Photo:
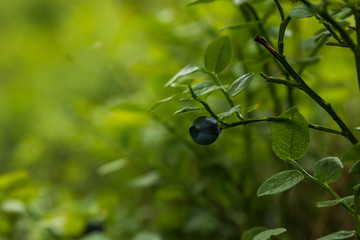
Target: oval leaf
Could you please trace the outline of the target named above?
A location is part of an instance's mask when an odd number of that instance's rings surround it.
[[[233,83],[230,87],[229,90],[229,94],[233,97],[239,94],[250,82],[253,78],[254,77],[254,73],[248,73],[240,77],[235,81]]]
[[[241,238],[241,240],[253,240],[255,236],[259,233],[264,231],[267,230],[266,228],[262,227],[253,227],[255,228],[251,228],[251,229],[246,231],[242,233]]]
[[[307,6],[303,4],[292,9],[289,13],[289,17],[294,18],[308,18],[313,16],[314,14],[311,9]]]
[[[259,196],[275,194],[285,191],[291,188],[304,179],[304,177],[299,171],[295,170],[286,170],[274,175],[270,178],[265,181],[260,187],[257,192],[257,196]]]
[[[223,71],[229,64],[231,59],[232,53],[232,48],[230,38],[226,36],[224,36],[217,39],[210,44],[205,51],[204,64],[207,71],[214,73],[219,73]]]
[[[329,200],[325,201],[317,202],[316,205],[319,208],[327,207],[331,207],[336,205],[342,202],[344,202],[351,206],[352,205],[353,205],[354,196],[352,195],[353,196],[348,196],[344,198],[340,199]]]
[[[205,110],[205,108],[201,107],[185,107],[181,109],[175,112],[174,111],[174,115],[176,114],[190,112],[201,110]]]
[[[343,162],[350,161],[356,161],[360,160],[360,143],[356,143],[356,144],[350,147],[346,152],[342,159]]]
[[[212,81],[205,81],[194,85],[192,88],[196,96],[199,97],[207,94],[211,94],[214,91],[221,88],[222,87],[217,85]],[[185,93],[189,92],[189,89],[188,89],[183,92]]]
[[[330,183],[335,182],[340,176],[343,169],[343,165],[339,158],[335,157],[326,157],[316,162],[314,166],[314,177],[320,181],[327,184]]]
[[[165,85],[165,87],[172,85],[177,81],[180,77],[185,76],[191,73],[193,73],[199,70],[199,67],[190,64],[186,66],[173,76]]]
[[[269,229],[257,234],[253,239],[254,240],[266,240],[270,239],[271,236],[274,236],[279,235],[287,231],[286,230],[285,228],[276,228],[274,229]]]
[[[356,175],[360,175],[360,161],[358,161],[354,164],[353,165],[349,170],[349,173]]]
[[[278,116],[285,119],[282,121],[278,121],[273,123],[271,129],[271,134],[272,148],[278,157],[284,160],[296,160],[302,157],[306,153],[308,148],[310,135],[308,127],[308,124],[305,119],[298,111],[296,107],[292,107],[286,112]]]
[[[230,117],[232,115],[240,110],[241,110],[242,106],[241,105],[237,105],[235,106],[229,110],[229,111],[218,114],[218,118],[221,119],[226,119]]]
[[[352,237],[355,236],[356,231],[344,231],[342,230],[323,237],[316,239],[319,240],[338,240],[347,239]]]

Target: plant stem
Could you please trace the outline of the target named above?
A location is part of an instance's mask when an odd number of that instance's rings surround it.
[[[286,70],[289,74],[298,84],[298,88],[302,90],[306,93],[326,111],[334,120],[342,130],[344,132],[344,136],[350,140],[355,145],[358,141],[347,126],[338,115],[329,103],[324,100],[314,91],[309,87],[306,83],[296,72],[290,65],[287,61],[284,56],[278,54],[274,48],[264,39],[256,35],[255,41],[263,45]]]
[[[285,18],[284,12],[280,3],[279,0],[274,0],[275,3],[278,9],[279,13],[281,17],[281,21],[284,22]]]
[[[283,55],[284,44],[283,40],[285,35],[286,28],[289,23],[291,20],[290,16],[289,18],[288,16],[286,19],[281,22],[279,30],[278,41],[278,50],[280,55]]]
[[[226,89],[224,88],[219,79],[217,74],[213,74],[209,73],[217,85],[221,87],[220,90],[222,91],[230,106],[233,107],[235,106],[233,101],[230,95]],[[238,111],[237,113],[236,111],[236,116],[241,120],[243,120],[243,118]]]
[[[224,122],[220,119],[218,117],[212,110],[209,105],[205,102],[199,99],[198,98],[194,91],[193,90],[190,84],[188,87],[193,99],[198,102],[202,104],[206,110],[215,120],[222,124],[226,126],[227,124],[228,126],[228,124]]]
[[[293,160],[288,160],[290,161],[286,161],[290,164],[296,169],[301,172],[304,176],[306,178],[313,182],[321,187],[336,199],[342,199],[337,193],[326,184],[325,184],[317,179],[311,175],[304,169],[295,161]],[[341,202],[341,205],[352,215],[354,215],[354,213],[351,207],[345,202]]]
[[[356,28],[357,46],[355,53],[354,51],[355,58],[355,62],[357,75],[359,88],[360,88],[360,48],[359,50],[360,42],[360,10],[355,8],[353,11],[354,13]],[[356,7],[359,7],[359,4],[357,4]]]
[[[230,128],[251,123],[262,122],[270,122],[283,121],[287,121],[290,119],[278,117],[264,117],[262,118],[252,118],[229,124],[230,123],[225,124],[225,125],[223,128],[223,129]],[[334,129],[319,125],[311,123],[308,123],[308,127],[313,129],[325,132],[341,135],[343,135],[344,134],[340,131]]]
[[[357,234],[357,237],[359,240],[360,236],[360,222],[358,212],[359,214],[359,206],[360,188],[360,184],[357,184],[357,185],[353,187],[354,199],[354,212],[353,219],[354,217],[355,226]]]

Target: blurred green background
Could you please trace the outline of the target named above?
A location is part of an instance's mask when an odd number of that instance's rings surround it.
[[[256,190],[264,180],[275,173],[289,167],[274,156],[270,144],[270,124],[260,123],[236,128],[222,133],[217,142],[209,146],[200,146],[192,142],[188,132],[191,122],[202,113],[172,115],[177,110],[192,103],[172,102],[161,106],[149,114],[148,110],[158,100],[169,96],[177,90],[162,87],[176,72],[189,63],[201,65],[206,46],[219,35],[230,35],[234,46],[234,55],[231,67],[220,76],[224,84],[229,84],[242,74],[254,71],[257,76],[244,94],[235,100],[244,106],[261,105],[252,116],[268,116],[287,109],[286,90],[283,86],[275,86],[280,103],[275,107],[269,86],[257,74],[263,70],[261,58],[273,65],[270,55],[259,53],[253,41],[256,28],[218,31],[221,27],[244,23],[244,17],[232,1],[223,1],[186,7],[187,1],[177,0],[74,0],[70,1],[50,0],[13,0],[0,3],[0,230],[0,239],[38,240],[45,239],[115,239],[146,240],[239,239],[244,231],[256,226],[288,228],[288,233],[278,239],[311,239],[342,228],[348,230],[352,229],[351,218],[340,208],[317,210],[315,202],[331,198],[306,180],[294,189],[277,196],[256,198]],[[329,101],[351,127],[359,126],[359,97],[351,52],[345,49],[326,47],[319,54],[324,57],[321,62],[308,68],[303,75],[320,94]],[[311,169],[315,160],[331,155],[340,157],[351,144],[338,136],[312,131],[310,151],[299,163]],[[294,20],[290,25],[289,37],[285,39],[285,52],[288,59],[297,66],[296,61],[308,53],[301,43],[321,28],[314,19]],[[304,94],[294,91],[295,104],[308,121],[336,128],[334,122]],[[279,19],[271,0],[253,5],[262,17],[269,17],[265,27],[271,32],[278,27]],[[354,180],[344,177],[333,187],[345,196],[351,194],[351,187]],[[216,93],[208,99],[217,112],[225,111],[227,106],[220,94]],[[101,225],[104,230],[89,234],[83,234],[89,222]],[[291,2],[284,2],[286,12],[295,5]],[[281,74],[272,70],[274,76]]]

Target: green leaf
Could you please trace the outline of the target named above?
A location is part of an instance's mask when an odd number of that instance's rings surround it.
[[[191,73],[193,73],[199,70],[200,68],[194,65],[189,64],[189,65],[186,66],[177,73],[165,84],[165,87],[172,85],[173,86],[180,77],[185,76]]]
[[[185,5],[188,6],[204,3],[208,3],[216,1],[217,0],[198,0],[191,2]]]
[[[249,230],[245,231],[241,236],[241,240],[253,240],[253,239],[257,234],[266,230],[267,230],[266,228],[262,227],[254,227]]]
[[[274,229],[269,229],[259,233],[252,239],[255,240],[266,240],[270,239],[271,236],[274,236],[279,235],[287,231],[286,230],[285,228],[276,228]]]
[[[360,175],[360,161],[358,161],[354,164],[353,165],[349,170],[349,173],[356,175]]]
[[[242,107],[241,105],[237,105],[235,106],[229,110],[229,111],[218,114],[219,119],[226,119],[230,117],[232,115],[239,111]]]
[[[240,77],[235,81],[233,83],[230,87],[229,90],[229,94],[233,97],[239,94],[250,82],[253,78],[254,77],[254,73],[248,73]]]
[[[126,166],[127,162],[127,160],[125,159],[119,159],[105,164],[101,166],[97,169],[98,173],[103,176],[108,174],[119,170]]]
[[[233,3],[237,6],[239,6],[244,3],[250,2],[253,3],[262,2],[265,0],[233,0]]]
[[[331,207],[343,202],[344,202],[351,206],[352,204],[353,206],[354,197],[353,195],[340,199],[329,200],[325,201],[317,202],[316,205],[319,208],[327,207]]]
[[[174,111],[174,115],[176,114],[189,112],[201,110],[205,110],[205,108],[201,107],[185,107],[181,109],[175,112]]]
[[[343,165],[339,158],[335,157],[326,157],[316,162],[314,166],[314,177],[320,181],[326,184],[334,182],[339,178],[343,169]]]
[[[154,110],[162,104],[168,102],[169,102],[177,97],[177,95],[173,95],[169,97],[158,101],[156,103],[152,105],[148,112],[150,112]]]
[[[285,191],[291,188],[300,182],[304,179],[304,176],[297,170],[286,170],[274,175],[270,178],[265,181],[260,187],[257,192],[257,196],[259,196],[275,194]]]
[[[232,48],[230,38],[226,36],[223,36],[213,41],[206,49],[204,59],[204,63],[205,67],[209,72],[214,73],[219,73],[223,71],[229,64],[231,60],[232,54]]]
[[[316,37],[315,35],[314,42],[316,43],[322,38],[326,37],[330,37],[331,35],[332,34],[328,31],[326,31],[319,33]]]
[[[292,9],[289,13],[289,17],[294,18],[308,18],[313,16],[314,14],[311,9],[307,6],[303,4]]]
[[[133,188],[144,188],[152,186],[156,184],[160,180],[160,176],[158,172],[156,171],[152,171],[133,179],[129,182],[129,186]]]
[[[356,144],[350,147],[345,153],[342,159],[343,162],[350,161],[356,161],[360,160],[360,143],[356,143]]]
[[[308,127],[308,124],[302,115],[298,111],[297,107],[292,107],[286,112],[278,116],[285,119],[280,121],[273,122],[271,129],[272,148],[277,156],[281,159],[286,160],[296,160],[302,157],[307,152],[309,141],[310,135]]]
[[[251,106],[247,108],[246,107],[245,113],[249,113],[259,108],[260,104],[255,104]]]
[[[214,91],[221,88],[222,87],[217,85],[212,81],[205,81],[194,85],[192,88],[194,92],[197,97],[200,97],[207,94],[211,94]],[[188,93],[189,91],[189,89],[188,89],[184,91],[184,93]]]
[[[298,61],[299,63],[314,64],[322,60],[322,57],[320,56],[311,56],[313,57],[308,57],[302,58]]]
[[[355,236],[356,232],[354,231],[344,231],[342,230],[323,237],[316,239],[319,240],[338,240],[347,239],[352,237]]]
[[[353,128],[356,130],[360,131],[360,127],[355,127],[357,128]]]

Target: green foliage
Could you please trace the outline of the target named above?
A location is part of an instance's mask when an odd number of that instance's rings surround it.
[[[331,207],[338,205],[340,203],[344,202],[351,206],[352,205],[353,205],[354,200],[354,196],[347,196],[347,197],[339,199],[330,200],[318,202],[317,201],[316,205],[318,208]]]
[[[233,82],[229,88],[229,94],[233,97],[234,97],[240,93],[241,93],[241,91],[245,89],[253,78],[254,77],[254,73],[248,73],[240,77],[235,81]]]
[[[340,231],[333,233],[317,239],[318,240],[338,240],[347,239],[352,237],[355,236],[356,232],[354,231]]]
[[[303,4],[292,9],[289,13],[289,17],[294,18],[308,18],[314,16],[314,14],[312,10],[307,5]]]
[[[336,181],[340,176],[344,167],[340,160],[336,157],[326,157],[316,162],[314,166],[314,175],[317,179],[326,184],[332,183]]]
[[[255,227],[251,229],[244,232],[243,233],[241,236],[241,239],[244,240],[253,240],[255,236],[259,233],[263,232],[263,231],[267,230],[266,228],[262,227]]]
[[[257,234],[253,239],[256,240],[266,240],[270,238],[272,236],[276,236],[281,234],[287,231],[286,230],[285,228],[274,228],[276,229],[271,229],[265,230]]]
[[[307,122],[303,116],[301,115],[296,107],[292,107],[286,112],[278,116],[284,120],[273,122],[271,129],[271,134],[272,148],[278,157],[284,160],[295,160],[299,159],[304,156],[308,149],[309,141],[310,136]]]
[[[230,38],[226,36],[223,36],[213,41],[206,49],[204,59],[204,63],[205,67],[209,72],[214,73],[219,73],[223,71],[229,64],[231,60],[232,54],[232,47],[231,43]]]
[[[257,192],[257,196],[270,195],[280,193],[289,189],[293,187],[304,179],[304,177],[299,171],[295,170],[286,170],[272,176],[272,177],[266,180],[260,187]]]
[[[342,159],[343,162],[352,161],[356,161],[360,160],[360,143],[357,143],[349,148],[345,153]]]

